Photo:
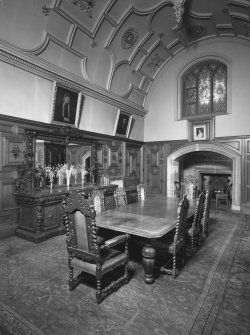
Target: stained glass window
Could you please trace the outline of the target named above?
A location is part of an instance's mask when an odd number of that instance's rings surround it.
[[[197,115],[218,114],[227,113],[227,68],[223,63],[216,61],[203,61],[195,65],[184,74],[183,79],[183,110],[182,117],[191,117]]]

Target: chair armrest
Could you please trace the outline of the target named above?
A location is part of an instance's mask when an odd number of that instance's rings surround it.
[[[129,237],[129,235],[127,234],[122,234],[124,235],[119,235],[114,237],[110,239],[105,241],[104,243],[104,247],[106,247],[110,248],[114,246],[122,243],[128,241]]]

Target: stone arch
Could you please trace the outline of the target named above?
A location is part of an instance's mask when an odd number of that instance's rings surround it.
[[[233,186],[232,191],[232,209],[236,210],[240,210],[241,198],[241,155],[235,150],[223,144],[217,143],[205,142],[207,143],[193,143],[189,145],[186,145],[178,149],[167,157],[167,196],[172,197],[174,190],[174,181],[176,178],[176,174],[180,172],[176,170],[180,169],[179,168],[176,159],[185,154],[196,151],[208,151],[217,153],[225,156],[231,159],[233,164],[232,175],[232,182]]]

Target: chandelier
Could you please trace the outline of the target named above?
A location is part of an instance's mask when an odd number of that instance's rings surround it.
[[[174,6],[173,7],[175,19],[176,19],[178,27],[181,27],[183,23],[183,17],[185,9],[185,0],[174,0],[173,3]]]
[[[92,12],[93,8],[95,5],[95,0],[71,0],[72,4],[76,5],[75,6],[79,5],[81,10],[83,10],[86,14],[88,17],[92,18]]]

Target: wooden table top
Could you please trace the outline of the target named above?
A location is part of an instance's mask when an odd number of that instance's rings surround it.
[[[96,223],[98,227],[105,228],[146,238],[160,238],[175,227],[177,218],[177,210],[180,199],[176,198],[168,198],[163,196],[149,197],[146,200],[131,204],[126,206],[113,209],[96,214]],[[195,207],[195,200],[190,200],[190,205],[188,213],[188,218],[194,213]]]

